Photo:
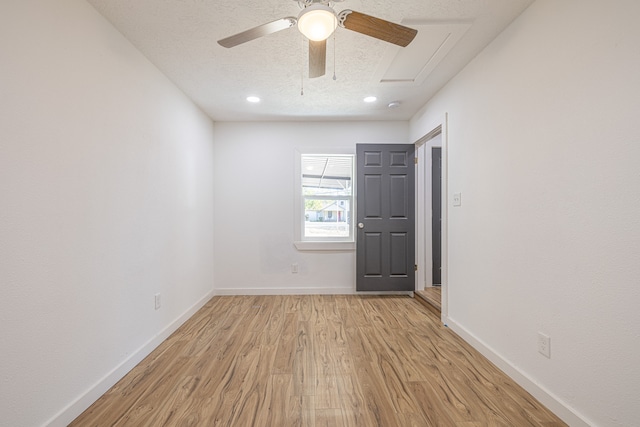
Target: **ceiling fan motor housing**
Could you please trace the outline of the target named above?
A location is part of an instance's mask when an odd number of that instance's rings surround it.
[[[298,28],[302,34],[306,36],[309,40],[316,41],[320,41],[325,40],[333,33],[337,26],[338,22],[335,12],[332,8],[327,5],[319,3],[314,3],[307,7],[298,15]]]

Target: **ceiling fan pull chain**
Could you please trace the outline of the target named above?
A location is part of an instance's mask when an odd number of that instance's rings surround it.
[[[333,80],[335,81],[337,80],[336,73],[336,36],[334,31],[333,36]]]
[[[305,54],[304,56],[305,51],[304,46],[305,48],[305,38],[301,36],[302,44],[302,55],[301,55],[303,59],[301,62],[301,75],[300,73],[301,79],[301,90],[300,95],[303,96],[304,94],[304,76],[305,60],[304,62]]]

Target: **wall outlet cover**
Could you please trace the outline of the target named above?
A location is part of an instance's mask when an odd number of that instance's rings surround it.
[[[548,358],[550,358],[550,337],[542,332],[538,332],[538,352]]]

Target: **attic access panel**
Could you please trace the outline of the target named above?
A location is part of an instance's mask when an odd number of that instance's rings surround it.
[[[387,50],[375,74],[375,81],[384,84],[409,85],[421,86],[424,81],[460,40],[472,24],[468,22],[432,22],[403,20],[402,23],[418,30],[417,36],[410,45],[402,49],[392,47]]]

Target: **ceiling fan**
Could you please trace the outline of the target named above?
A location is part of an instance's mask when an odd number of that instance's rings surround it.
[[[273,33],[290,28],[297,24],[299,30],[309,41],[309,78],[319,77],[325,74],[326,66],[326,40],[338,26],[388,42],[405,48],[416,36],[417,30],[368,15],[347,9],[337,14],[332,7],[333,3],[344,0],[296,0],[303,9],[297,17],[285,17],[250,29],[217,41],[223,47],[230,48]]]

